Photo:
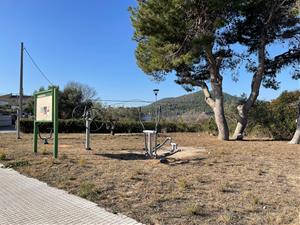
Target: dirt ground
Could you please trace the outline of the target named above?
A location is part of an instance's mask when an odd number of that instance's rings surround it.
[[[183,151],[168,158],[167,163],[161,163],[157,160],[150,160],[145,158],[143,150],[143,135],[92,135],[92,151],[84,151],[84,134],[59,134],[59,159],[52,160],[52,144],[44,145],[39,142],[39,152],[36,156],[32,152],[32,135],[23,134],[21,140],[16,140],[14,134],[0,134],[0,152],[5,153],[7,159],[0,161],[4,166],[11,167],[28,176],[34,177],[51,185],[88,199],[115,213],[122,213],[139,221],[146,224],[208,224],[212,225],[221,224],[254,225],[300,224],[300,145],[289,145],[285,142],[253,139],[239,142],[235,141],[222,142],[213,137],[203,134],[189,133],[170,134],[183,150]]]

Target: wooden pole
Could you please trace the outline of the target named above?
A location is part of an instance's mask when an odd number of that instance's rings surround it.
[[[17,139],[21,139],[20,134],[20,121],[22,116],[22,112],[23,96],[23,53],[24,49],[23,42],[21,42],[21,54],[20,71],[20,79],[19,96],[19,105],[17,119]]]

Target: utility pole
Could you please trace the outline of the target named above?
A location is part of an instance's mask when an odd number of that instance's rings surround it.
[[[19,96],[19,105],[17,113],[17,131],[16,133],[17,139],[21,139],[20,134],[20,121],[22,116],[22,112],[23,96],[23,53],[24,49],[23,42],[21,42],[21,54],[20,71],[20,79]]]

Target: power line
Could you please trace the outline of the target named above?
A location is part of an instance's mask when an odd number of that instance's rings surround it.
[[[29,53],[25,47],[24,48],[25,52],[26,52],[33,64],[39,71],[44,78],[53,86],[55,86],[53,84],[48,78],[45,74],[40,68]]]

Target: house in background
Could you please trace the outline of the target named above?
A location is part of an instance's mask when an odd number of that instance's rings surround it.
[[[9,93],[11,94],[1,95],[0,98],[0,127],[3,126],[10,126],[14,125],[17,117],[17,109],[19,105],[19,95],[17,94]],[[32,98],[32,96],[26,95],[24,95],[23,98],[23,106],[25,106]],[[23,114],[22,116],[26,116],[28,115]]]
[[[19,103],[19,95],[17,94],[9,93],[11,94],[1,95],[0,96],[0,106],[2,101],[3,104],[8,103],[5,105],[12,107],[18,107]],[[28,101],[33,97],[28,95],[23,95],[23,104],[26,105]]]

